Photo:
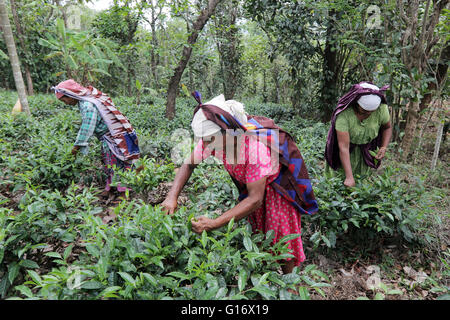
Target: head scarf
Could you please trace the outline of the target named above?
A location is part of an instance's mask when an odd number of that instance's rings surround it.
[[[247,124],[247,116],[246,116],[243,104],[237,101],[233,100],[226,100],[223,94],[220,95],[205,103],[204,105],[213,106],[220,109],[224,112],[228,113],[231,117],[235,118],[240,124]],[[198,108],[200,109],[196,110],[192,121],[191,126],[195,136],[200,137],[204,137],[212,135],[217,134],[222,128],[214,122],[207,119],[205,112],[203,108]]]
[[[56,87],[51,87],[54,91],[57,98],[59,99],[64,96],[68,96],[75,99],[80,100],[79,95],[86,95],[88,91],[88,89],[84,87],[72,79],[68,79],[59,83]]]

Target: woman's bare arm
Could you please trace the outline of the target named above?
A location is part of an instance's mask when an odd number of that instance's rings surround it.
[[[346,178],[343,184],[349,187],[355,186],[355,183],[352,171],[350,159],[350,136],[348,132],[345,132],[336,130],[338,142],[339,150],[339,154],[341,162]]]

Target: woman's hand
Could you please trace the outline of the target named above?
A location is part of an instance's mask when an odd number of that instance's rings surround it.
[[[378,152],[376,156],[375,155],[375,159],[380,160],[384,158],[386,151],[386,147],[381,147]]]
[[[177,207],[177,199],[171,198],[172,197],[167,197],[161,204],[162,208],[163,206],[163,211],[167,214],[172,214],[176,211]]]
[[[344,185],[347,187],[354,187],[356,185],[355,181],[353,177],[349,177],[351,178],[346,178],[344,181]]]
[[[200,234],[204,231],[210,231],[215,229],[214,220],[206,217],[205,216],[201,216],[196,218],[191,219],[192,229],[195,233]]]
[[[80,148],[81,147],[76,145],[72,148],[71,153],[73,156],[76,156]]]

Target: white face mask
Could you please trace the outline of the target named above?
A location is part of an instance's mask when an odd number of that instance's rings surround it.
[[[377,95],[371,94],[367,95],[365,95],[360,97],[357,101],[357,102],[361,107],[363,109],[367,111],[372,111],[376,110],[379,106],[381,102],[381,98]]]

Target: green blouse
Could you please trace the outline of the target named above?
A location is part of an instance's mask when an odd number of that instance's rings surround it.
[[[335,124],[335,130],[343,132],[348,132],[350,136],[350,142],[356,144],[365,144],[377,137],[380,127],[389,122],[390,118],[389,111],[387,105],[382,104],[378,109],[371,113],[369,117],[361,121],[357,117],[353,108],[349,107],[338,115]],[[370,167],[366,165],[359,147],[355,147],[350,155],[350,159],[353,175],[359,174],[360,176],[370,174]],[[327,165],[326,170],[329,172],[334,171]],[[343,172],[342,167],[338,170]]]

